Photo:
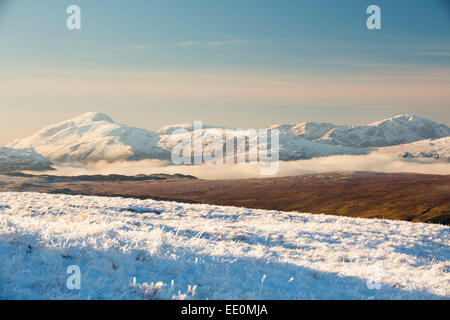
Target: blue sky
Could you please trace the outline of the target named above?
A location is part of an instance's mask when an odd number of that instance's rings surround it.
[[[168,123],[201,120],[208,123],[237,127],[263,127],[273,123],[314,120],[342,123],[366,123],[401,113],[415,113],[450,125],[450,7],[446,1],[397,0],[393,1],[335,0],[226,1],[208,0],[177,1],[119,0],[76,1],[44,0],[37,1],[13,0],[0,7],[0,113],[0,144],[18,135],[27,134],[43,126],[88,111],[102,111],[121,122],[154,130]],[[74,3],[81,7],[82,27],[81,31],[69,31],[65,25],[67,7]],[[381,7],[382,30],[371,31],[366,28],[366,9],[372,3]]]

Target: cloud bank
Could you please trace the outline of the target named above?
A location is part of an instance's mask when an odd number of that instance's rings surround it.
[[[280,168],[276,176],[289,176],[305,174],[341,171],[365,171],[388,172],[404,172],[430,174],[450,174],[450,163],[424,159],[404,159],[397,156],[386,154],[372,154],[368,155],[354,156],[348,155],[324,157],[306,160],[290,161],[280,161]],[[144,161],[111,163],[101,162],[87,166],[57,166],[55,171],[44,172],[53,175],[82,175],[105,174],[118,174],[129,175],[162,173],[173,174],[178,173],[192,175],[202,179],[224,179],[247,178],[261,178],[269,176],[261,176],[260,164],[214,165],[172,166],[163,161],[157,160],[142,160]]]

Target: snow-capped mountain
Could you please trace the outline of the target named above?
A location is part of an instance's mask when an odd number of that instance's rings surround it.
[[[243,154],[247,156],[252,153],[248,145],[258,146],[270,151],[270,137],[267,143],[259,142],[257,135],[252,135],[250,130],[230,129],[211,128],[207,129],[203,129],[199,132],[193,131],[184,134],[170,135],[162,135],[159,144],[165,148],[170,150],[184,139],[189,134],[191,140],[194,145],[201,145],[205,154],[214,153],[214,150],[226,150],[226,138],[215,140],[214,137],[227,137],[227,139],[233,139],[236,141],[246,141],[243,139],[248,139],[245,151],[239,150],[235,150],[237,158]],[[359,155],[368,153],[373,150],[369,148],[357,148],[338,146],[307,140],[287,132],[280,132],[279,137],[279,160],[288,161],[318,157],[336,155]],[[253,150],[255,154],[259,151]]]
[[[302,123],[287,124],[277,125],[273,125],[267,129],[278,129],[281,133],[286,134],[290,134],[309,140],[314,140],[319,139],[331,130],[337,127],[336,125],[329,123],[307,122]]]
[[[31,148],[46,158],[56,162],[86,162],[152,159],[170,160],[172,148],[189,135],[201,145],[210,150],[218,150],[225,147],[225,142],[207,138],[208,134],[217,134],[238,139],[248,135],[249,130],[239,130],[203,125],[202,131],[194,130],[193,124],[187,123],[165,126],[157,132],[132,127],[117,123],[105,114],[90,112],[69,120],[45,128],[33,135],[18,139],[6,146],[14,149]],[[436,139],[450,136],[450,127],[413,115],[401,115],[364,126],[339,126],[329,123],[310,122],[271,126],[267,129],[278,129],[280,133],[280,160],[295,160],[334,155],[357,155],[370,153],[379,147],[409,143],[426,139]],[[439,153],[448,152],[448,140],[443,140]],[[185,129],[185,133],[173,135],[176,129]],[[256,137],[248,139],[252,142]]]
[[[343,146],[331,145],[308,140],[289,133],[280,133],[280,160],[289,161],[303,159],[310,159],[315,157],[319,157],[335,155],[358,155],[367,154],[373,150],[369,148],[356,148]]]
[[[434,122],[415,115],[404,114],[400,115],[364,126],[342,126],[334,128],[316,140],[332,144],[353,147],[381,147],[409,143],[420,140],[427,139],[435,139],[450,136],[450,128],[445,125]]]
[[[445,125],[434,122],[415,115],[404,114],[366,125],[354,126],[339,126],[328,123],[309,122],[286,125],[276,125],[269,128],[279,129],[282,133],[289,133],[302,138],[314,141],[330,144],[351,147],[380,147],[410,143],[416,141],[427,139],[435,139],[450,136],[450,128]]]
[[[169,125],[165,126],[158,130],[158,134],[159,133],[163,135],[173,134],[175,131],[180,130],[185,130],[191,132],[193,132],[195,128],[193,123],[186,122],[188,123],[184,123]],[[221,129],[225,129],[225,127],[215,126],[202,124],[202,128],[205,129],[216,129],[214,128]]]
[[[110,162],[122,160],[159,159],[170,159],[170,153],[166,150],[158,147],[159,134],[153,132],[116,123],[106,114],[90,112],[69,120],[45,128],[33,135],[18,139],[6,146],[13,148],[32,148],[47,158],[59,162],[92,162],[104,160]]]
[[[450,137],[446,137],[438,139],[428,139],[415,142],[411,143],[394,146],[379,148],[379,152],[395,154],[405,158],[429,158],[450,161]]]
[[[29,170],[30,171],[37,171],[52,170],[52,163],[31,149],[14,149],[10,148],[0,147],[0,172],[23,171]]]

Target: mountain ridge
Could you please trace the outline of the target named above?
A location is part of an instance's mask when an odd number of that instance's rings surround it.
[[[53,163],[34,151],[33,149],[15,149],[3,147],[0,147],[0,173],[7,172],[11,172],[25,170],[37,170],[35,171],[53,170],[52,166]]]
[[[16,139],[5,146],[14,149],[31,149],[49,160],[62,163],[81,162],[94,162],[103,161],[112,162],[126,160],[140,160],[147,159],[170,160],[171,151],[174,145],[183,139],[184,134],[195,136],[201,140],[203,147],[222,148],[221,142],[205,141],[202,135],[194,135],[192,123],[185,123],[165,126],[157,132],[129,126],[115,122],[107,114],[95,112],[88,112],[71,119],[46,127],[32,135]],[[272,125],[266,129],[278,129],[280,133],[280,160],[295,160],[334,155],[356,155],[367,154],[379,148],[412,143],[428,139],[437,139],[450,136],[450,128],[445,125],[411,114],[402,114],[365,125],[349,126],[341,126],[325,122],[308,122]],[[232,130],[226,131],[224,127],[204,125],[202,134],[209,130],[215,130],[219,133],[231,133],[236,137],[245,135],[247,130]],[[175,136],[170,135],[177,129],[186,129],[185,133]],[[447,155],[448,140],[440,148]]]

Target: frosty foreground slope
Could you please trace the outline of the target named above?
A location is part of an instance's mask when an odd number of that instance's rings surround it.
[[[450,228],[445,226],[382,220],[373,220],[238,208],[132,199],[23,193],[0,193],[0,298],[15,299],[21,298],[46,299],[64,298],[101,299],[193,298],[198,299],[382,299],[450,298]],[[66,268],[70,265],[79,265],[82,273],[82,286],[80,291],[66,289]],[[369,289],[367,282],[379,281],[381,289]]]

